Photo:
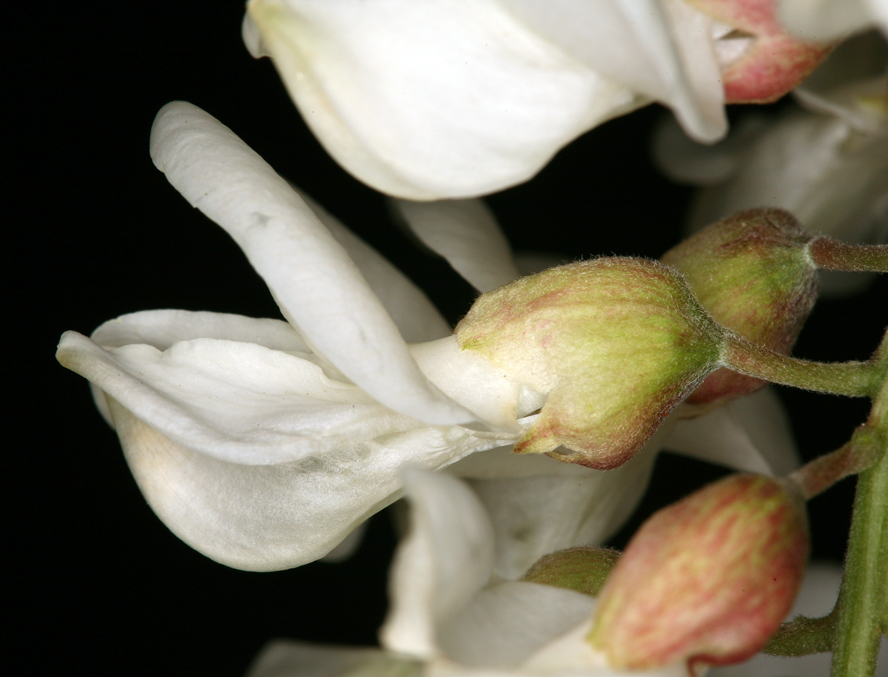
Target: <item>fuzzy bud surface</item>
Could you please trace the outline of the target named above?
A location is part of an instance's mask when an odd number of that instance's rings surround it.
[[[790,213],[777,209],[756,209],[742,212],[713,224],[680,243],[662,256],[661,261],[681,271],[702,304],[718,322],[753,342],[783,354],[789,353],[815,303],[817,295],[816,268],[805,250],[813,238]],[[718,403],[753,392],[764,385],[764,381],[722,368],[708,376],[704,382],[687,400],[688,404],[705,405]]]
[[[634,455],[650,437],[667,414],[716,368],[725,332],[700,305],[684,278],[666,265],[643,259],[613,257],[577,262],[528,276],[480,297],[455,330],[461,349],[477,351],[496,365],[548,396],[537,420],[515,447],[517,453],[546,453],[558,459],[600,469],[616,468]]]
[[[736,474],[710,485],[654,514],[633,537],[602,591],[589,641],[593,646],[605,652],[614,667],[636,669],[664,666],[684,662],[691,670],[698,665],[720,665],[743,661],[758,651],[775,632],[790,609],[800,587],[809,549],[808,531],[803,499],[794,484],[763,476]]]

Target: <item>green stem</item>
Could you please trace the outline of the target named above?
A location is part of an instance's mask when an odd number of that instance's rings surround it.
[[[839,614],[831,677],[865,677],[874,674],[881,633],[888,622],[888,454],[883,447],[881,458],[874,467],[860,474],[858,481],[844,575],[839,603]]]
[[[826,270],[860,272],[870,271],[875,272],[888,272],[888,245],[872,245],[850,244],[824,237],[818,237],[812,241],[808,248],[811,258],[818,267]]]
[[[734,334],[728,334],[722,360],[727,367],[735,371],[776,383],[815,391],[848,396],[870,396],[874,394],[876,371],[873,361],[861,362],[826,363],[803,360],[776,353]]]
[[[766,654],[792,657],[832,651],[834,641],[837,612],[835,608],[829,615],[819,618],[810,618],[802,616],[797,616],[792,620],[783,624],[762,650]]]

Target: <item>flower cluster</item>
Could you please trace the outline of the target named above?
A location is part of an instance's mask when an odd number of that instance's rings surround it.
[[[192,103],[174,102],[160,109],[151,132],[151,158],[179,194],[230,234],[267,285],[285,320],[171,310],[135,312],[104,323],[88,337],[68,331],[59,342],[58,361],[90,381],[98,409],[116,432],[133,475],[152,509],[179,538],[221,564],[254,571],[285,569],[349,551],[367,518],[406,495],[413,520],[392,565],[391,609],[381,632],[382,649],[337,649],[280,643],[265,650],[250,677],[287,674],[576,675],[755,675],[737,664],[783,642],[782,622],[800,595],[821,596],[814,569],[803,586],[809,546],[805,500],[847,472],[861,473],[861,501],[882,506],[888,463],[888,344],[862,362],[823,365],[789,356],[819,293],[819,282],[848,291],[868,274],[888,270],[888,99],[888,47],[870,25],[888,27],[885,2],[807,3],[784,0],[496,0],[420,3],[403,0],[250,0],[242,34],[253,56],[270,56],[301,113],[332,156],[359,179],[392,196],[392,208],[417,239],[443,258],[481,294],[453,328],[417,286],[316,202],[286,181],[227,127]],[[564,144],[601,123],[652,102],[668,106],[678,122],[663,123],[654,146],[659,163],[673,179],[700,185],[688,237],[656,261],[626,256],[597,257],[522,275],[496,218],[478,197],[531,178]],[[873,413],[844,448],[800,470],[787,422],[768,382],[872,399]],[[638,506],[662,448],[741,470],[661,510],[640,528],[622,555],[602,547]],[[874,662],[881,618],[846,601],[813,631],[805,627],[786,653],[831,650],[850,635],[851,622],[865,623],[866,649],[834,649]],[[751,118],[728,133],[725,104],[771,102],[794,89],[799,106],[770,120]],[[886,585],[866,576],[843,586],[843,600],[878,600]],[[854,282],[829,280],[822,271],[835,275],[856,273]]]

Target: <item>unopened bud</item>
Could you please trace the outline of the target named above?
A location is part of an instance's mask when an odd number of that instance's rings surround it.
[[[633,537],[602,591],[589,640],[594,647],[604,652],[614,667],[637,669],[684,663],[692,670],[696,665],[721,665],[742,661],[759,651],[789,612],[800,586],[809,548],[804,502],[792,483],[756,475],[735,475],[714,483],[653,515]]]
[[[455,329],[461,348],[477,351],[499,367],[548,397],[537,420],[515,447],[516,452],[550,453],[562,446],[577,453],[562,450],[549,454],[558,459],[600,469],[616,468],[634,455],[655,431],[664,417],[716,367],[725,333],[697,301],[683,277],[667,266],[649,260],[613,257],[590,260],[558,267],[527,277],[480,297]]]
[[[816,301],[817,291],[816,268],[805,251],[813,236],[802,228],[796,219],[786,211],[775,209],[757,209],[742,212],[711,225],[668,251],[660,260],[682,272],[699,300],[715,320],[753,342],[782,354],[789,353]],[[753,392],[764,385],[764,381],[722,368],[709,375],[703,383],[687,400],[688,404],[710,405]]]
[[[533,565],[523,576],[523,581],[547,585],[572,590],[593,596],[597,596],[620,557],[620,551],[602,547],[584,547],[580,546],[559,551],[544,556]]]

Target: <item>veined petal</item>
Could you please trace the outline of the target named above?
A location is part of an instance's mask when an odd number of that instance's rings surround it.
[[[431,469],[441,467],[466,454],[495,445],[496,441],[476,438],[464,429],[449,427],[423,428],[387,436],[384,440],[356,443],[293,463],[253,466],[226,462],[176,444],[134,416],[110,397],[109,406],[128,464],[146,500],[163,522],[181,539],[206,556],[231,567],[259,571],[281,570],[305,564],[324,556],[371,515],[400,497],[402,488],[398,470],[407,465]]]
[[[415,343],[440,339],[452,333],[452,328],[424,293],[398,269],[306,194],[293,187],[356,264],[367,283],[380,300],[399,329],[405,341]]]
[[[173,442],[229,462],[245,464],[273,464],[304,459],[346,445],[368,441],[378,436],[422,427],[423,423],[389,410],[352,384],[329,378],[318,365],[299,357],[251,343],[211,339],[181,341],[162,351],[141,343],[106,350],[76,332],[66,332],[59,345],[58,358],[63,365],[79,373]]]
[[[447,260],[454,269],[480,292],[485,293],[516,280],[520,275],[513,258],[511,248],[493,214],[480,199],[427,202],[418,202],[395,199],[392,203],[409,227],[425,245]]]
[[[408,469],[403,472],[404,487],[411,504],[411,529],[396,553],[391,572],[390,583],[391,608],[380,633],[383,646],[399,653],[421,658],[431,658],[440,655],[437,636],[440,626],[459,613],[490,579],[493,556],[493,530],[483,506],[465,484],[445,474]]]
[[[419,677],[422,664],[375,648],[338,647],[314,645],[301,642],[277,640],[266,645],[249,668],[246,677]]]
[[[382,192],[416,200],[477,196],[519,183],[534,175],[562,146],[593,126],[642,105],[643,99],[624,85],[609,80],[584,66],[517,18],[507,3],[495,0],[408,2],[397,0],[318,2],[303,0],[251,0],[247,12],[261,33],[262,48],[249,28],[253,49],[269,52],[287,88],[307,122],[329,153],[355,176]]]
[[[155,163],[187,200],[224,228],[242,248],[255,269],[263,276],[286,318],[294,324],[315,352],[320,354],[371,395],[393,409],[439,425],[471,421],[471,415],[437,391],[420,373],[395,325],[350,258],[305,203],[273,169],[226,127],[199,108],[184,102],[172,102],[159,111],[151,134],[151,153]]]

